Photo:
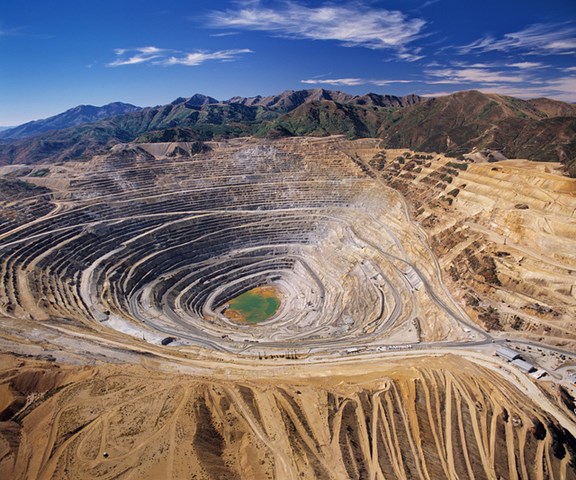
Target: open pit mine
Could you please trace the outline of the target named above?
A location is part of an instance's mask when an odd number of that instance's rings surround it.
[[[19,479],[441,479],[576,479],[576,420],[574,403],[576,374],[576,180],[561,176],[558,165],[512,160],[487,163],[471,157],[458,160],[435,154],[383,149],[377,139],[350,140],[336,137],[269,140],[244,138],[216,142],[120,144],[85,161],[0,167],[0,477]]]

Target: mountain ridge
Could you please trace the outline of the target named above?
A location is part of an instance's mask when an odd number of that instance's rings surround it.
[[[445,96],[424,98],[414,95],[399,97],[372,93],[354,96],[343,92],[319,89],[288,91],[273,96],[236,97],[223,101],[201,94],[178,98],[169,104],[148,107],[88,124],[45,133],[33,138],[8,141],[0,146],[0,164],[64,161],[90,156],[118,143],[138,142],[202,141],[247,136],[265,137],[345,135],[349,138],[373,137],[382,139],[382,148],[408,148],[457,156],[476,151],[498,150],[508,157],[547,161],[562,161],[571,176],[576,176],[576,105],[549,99],[522,100],[517,98],[466,90]]]
[[[261,106],[275,110],[290,111],[295,109],[304,104],[321,101],[331,101],[343,104],[366,105],[385,107],[401,107],[421,101],[424,98],[413,94],[400,97],[391,95],[385,95],[370,93],[363,95],[352,95],[344,92],[319,88],[318,89],[292,90],[287,90],[276,95],[264,96],[258,95],[254,97],[233,97],[223,102],[228,104],[237,103],[247,106]]]
[[[20,139],[35,136],[51,130],[59,130],[90,123],[100,120],[124,114],[139,111],[141,107],[126,103],[120,102],[113,102],[99,107],[91,105],[79,105],[59,114],[47,118],[32,121],[13,127],[8,128],[0,132],[0,139]]]

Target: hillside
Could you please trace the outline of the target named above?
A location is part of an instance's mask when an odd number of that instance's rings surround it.
[[[429,100],[394,113],[390,122],[379,135],[383,140],[383,145],[390,148],[408,148],[429,152],[444,152],[455,156],[475,150],[488,149],[501,151],[508,158],[524,158],[543,161],[563,161],[575,176],[574,161],[576,157],[576,106],[547,99],[527,101],[498,95],[489,95],[474,91],[468,91]]]
[[[533,401],[485,366],[450,356],[401,360],[388,359],[381,368],[366,363],[355,368],[345,366],[339,376],[326,378],[318,371],[295,377],[285,367],[281,380],[268,372],[257,378],[245,372],[228,379],[216,374],[208,378],[156,371],[136,365],[103,365],[96,367],[52,366],[35,361],[2,357],[1,384],[8,403],[0,429],[1,452],[0,473],[5,478],[134,478],[254,479],[481,478],[541,478],[574,480],[574,438]],[[27,407],[15,414],[21,404]]]
[[[305,104],[315,103],[325,101],[334,102],[340,104],[362,106],[391,107],[398,108],[417,103],[424,99],[415,95],[410,95],[402,97],[387,95],[382,95],[371,93],[359,96],[354,96],[344,92],[327,90],[318,88],[298,91],[290,90],[285,91],[277,95],[268,96],[244,97],[234,97],[224,102],[230,104],[235,103],[247,106],[261,106],[269,109],[286,113],[291,111]]]
[[[0,146],[0,164],[66,161],[104,151],[112,145],[125,142],[192,141],[252,136],[264,137],[345,135],[350,138],[382,138],[382,146],[386,148],[411,148],[419,151],[445,153],[452,156],[489,149],[498,151],[508,158],[523,158],[542,161],[562,161],[572,176],[576,176],[576,106],[548,99],[521,100],[516,98],[470,91],[460,92],[442,97],[425,99],[414,95],[402,97],[372,94],[354,96],[341,92],[315,89],[296,91],[287,91],[275,96],[235,97],[223,102],[200,94],[187,98],[179,98],[167,105],[146,108],[89,124],[45,133],[32,139],[9,141]]]
[[[10,141],[0,146],[0,165],[22,163],[29,164],[72,160],[104,151],[114,144],[137,140],[141,142],[158,141],[188,141],[247,136],[266,136],[321,135],[338,134],[345,130],[354,138],[375,134],[372,124],[378,122],[373,109],[389,111],[419,101],[418,96],[398,97],[371,94],[366,96],[356,97],[343,93],[317,90],[288,91],[274,97],[236,98],[220,103],[215,99],[199,94],[186,98],[179,98],[167,105],[145,108],[133,113],[118,116],[87,125],[49,132],[31,139]],[[313,111],[322,97],[331,112],[326,115],[316,115],[312,113],[309,120],[303,122],[298,119],[307,110]],[[276,124],[274,121],[296,109],[292,122],[289,117]],[[324,118],[332,116],[335,111],[338,118],[324,122]],[[302,123],[299,133],[295,133],[297,123]],[[371,118],[362,120],[357,120],[367,116]]]

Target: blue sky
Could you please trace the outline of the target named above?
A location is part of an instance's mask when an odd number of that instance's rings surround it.
[[[144,106],[169,103],[176,97],[202,93],[224,100],[233,96],[269,95],[289,89],[316,88],[338,89],[355,94],[373,92],[400,95],[411,93],[430,95],[473,89],[529,98],[543,96],[576,102],[576,2],[572,0],[485,0],[481,2],[461,0],[266,1],[168,0],[163,2],[146,0],[27,0],[3,0],[0,12],[0,125],[12,125],[50,116],[80,104],[100,105],[118,100]]]

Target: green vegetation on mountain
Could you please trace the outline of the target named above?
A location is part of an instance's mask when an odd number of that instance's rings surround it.
[[[386,118],[386,112],[380,107],[365,108],[354,105],[347,105],[329,101],[321,101],[304,104],[273,122],[270,128],[286,132],[286,134],[294,136],[322,136],[338,134],[343,134],[350,138],[369,137],[377,137],[379,129]]]

